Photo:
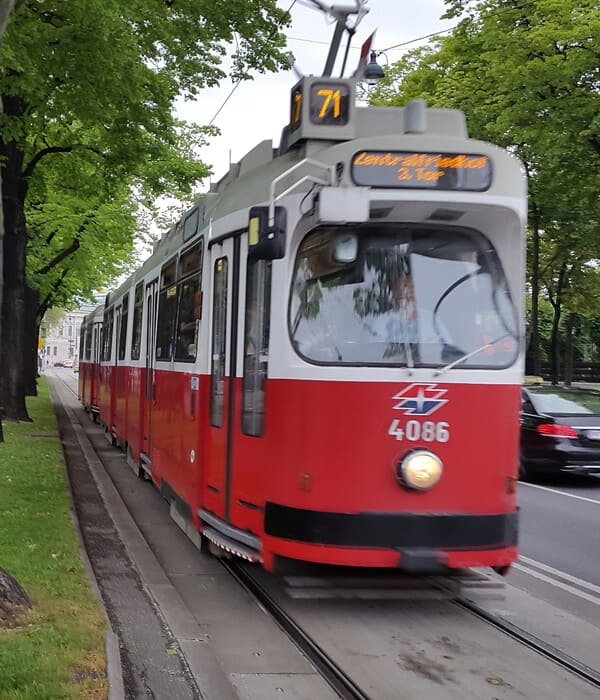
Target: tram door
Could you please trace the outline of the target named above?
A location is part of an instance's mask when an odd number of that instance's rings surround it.
[[[142,430],[143,434],[141,460],[145,469],[151,468],[152,450],[152,412],[155,400],[155,371],[154,366],[155,350],[157,305],[158,293],[158,279],[147,284],[145,293],[146,317],[145,369],[145,373]]]
[[[230,506],[232,471],[234,391],[238,315],[239,238],[231,238],[210,247],[212,318],[210,345],[210,377],[206,472],[204,502],[207,510],[225,520],[230,521]]]
[[[102,323],[95,322],[93,326],[93,341],[92,364],[90,400],[90,404],[97,412],[99,405],[100,370],[101,349],[102,343]]]

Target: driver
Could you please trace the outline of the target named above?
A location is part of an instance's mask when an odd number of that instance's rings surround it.
[[[415,292],[414,280],[410,272],[403,272],[391,283],[391,307],[376,317],[371,325],[372,342],[386,343],[392,346],[404,347],[408,344],[414,359],[418,362],[419,348],[420,344],[431,344],[437,346],[448,346],[452,344],[449,332],[440,318],[435,325],[433,310],[418,305]]]

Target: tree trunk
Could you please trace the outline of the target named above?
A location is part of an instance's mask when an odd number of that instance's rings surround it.
[[[4,225],[4,209],[0,196],[0,373],[2,370],[2,327],[3,323],[2,318],[3,286],[3,257]],[[4,442],[2,422],[4,416],[3,391],[2,380],[0,375],[0,443]],[[0,16],[0,31],[4,32],[11,8],[3,4],[0,10],[2,14]],[[1,96],[0,99],[0,115],[3,111],[3,104]],[[1,168],[0,170],[0,193],[2,190]]]
[[[559,332],[562,307],[562,292],[566,271],[566,263],[563,263],[558,276],[555,299],[550,299],[552,305],[554,310],[551,334],[551,380],[552,384],[558,384],[560,379],[560,369],[561,365],[560,358],[560,341]]]
[[[3,249],[4,227],[4,216],[2,204],[0,200],[0,354],[1,356],[2,338],[2,314],[3,292]],[[21,4],[23,0],[0,0],[0,41],[6,29],[10,14],[15,6]],[[3,414],[2,387],[0,381],[0,443],[4,442],[2,424]],[[3,105],[1,97],[0,100],[0,115],[3,111]],[[0,175],[0,192],[2,187],[1,173]],[[0,372],[2,368],[1,357],[0,358]]]
[[[29,420],[26,408],[24,375],[25,361],[25,336],[26,302],[25,295],[26,227],[24,206],[27,184],[23,176],[23,152],[15,142],[0,143],[0,154],[5,158],[2,185],[2,199],[4,212],[5,230],[3,250],[4,289],[2,311],[2,344],[0,348],[0,402],[4,407],[7,419],[15,420]],[[22,98],[11,96],[3,96],[4,110],[7,115],[23,115],[24,105]]]
[[[566,386],[570,386],[573,379],[574,361],[574,334],[577,318],[575,314],[569,313],[566,324],[566,331],[564,355],[564,383]]]
[[[19,626],[19,618],[24,610],[31,607],[31,600],[21,585],[10,574],[0,567],[0,627],[9,628]]]
[[[539,326],[539,262],[540,240],[540,228],[539,215],[536,207],[534,205],[532,220],[532,244],[531,267],[531,306],[530,329],[530,345],[532,364],[532,373],[537,376],[541,376],[541,360]]]

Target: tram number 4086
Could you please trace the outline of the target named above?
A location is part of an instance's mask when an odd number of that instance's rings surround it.
[[[395,437],[396,440],[401,440],[431,442],[439,442],[444,443],[448,441],[450,436],[448,422],[441,422],[409,420],[402,426],[400,420],[394,419],[390,425],[388,431],[388,435]]]

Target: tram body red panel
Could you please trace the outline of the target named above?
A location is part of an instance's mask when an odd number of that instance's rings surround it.
[[[142,426],[143,406],[143,402],[145,387],[145,372],[144,368],[131,366],[127,368],[127,376],[126,385],[127,389],[126,412],[126,437],[131,454],[134,460],[138,461],[142,450],[143,434]]]
[[[96,363],[91,365],[91,370],[89,379],[90,387],[90,405],[95,410],[99,410],[100,400],[100,365]]]
[[[106,364],[101,364],[99,368],[98,379],[98,397],[99,415],[107,430],[110,431],[114,422],[114,412],[115,390],[114,382],[115,370],[113,366]]]
[[[520,388],[516,386],[461,385],[425,383],[447,400],[431,417],[451,434],[447,442],[435,444],[435,451],[445,464],[444,476],[434,489],[425,493],[404,490],[396,479],[395,468],[401,457],[413,448],[432,448],[432,442],[397,440],[387,432],[396,414],[394,396],[412,385],[408,384],[324,382],[288,380],[270,380],[268,388],[270,422],[263,441],[238,435],[234,455],[231,521],[238,528],[253,531],[264,540],[265,565],[274,554],[315,562],[354,566],[399,566],[401,554],[390,547],[346,547],[276,538],[263,533],[262,512],[266,501],[310,511],[341,513],[377,513],[497,515],[514,512],[516,508],[515,483],[518,458],[518,425],[510,419],[520,402]],[[516,547],[504,547],[496,550],[446,551],[448,565],[460,567],[510,564],[516,556]],[[492,405],[494,418],[503,428],[499,431],[489,424]],[[464,422],[464,406],[469,406],[470,421]],[[257,505],[255,509],[242,506],[240,502]]]
[[[187,372],[176,372],[160,370],[155,372],[155,399],[152,409],[152,455],[153,473],[159,482],[164,480],[188,505],[193,499],[194,482],[190,478],[190,474],[198,469],[200,458],[198,442],[200,404],[198,396],[199,391],[192,387],[192,378],[197,376]]]
[[[233,468],[231,478],[231,520],[239,529],[251,531],[262,536],[264,504],[267,497],[267,485],[273,474],[277,474],[276,466],[282,455],[277,453],[277,440],[270,439],[268,431],[261,440],[243,433],[240,420],[242,388],[241,380],[235,383],[234,398],[235,402],[234,415],[238,417],[233,426],[233,452],[232,456]],[[269,464],[272,470],[269,475]]]
[[[128,380],[130,368],[122,364],[118,364],[113,370],[115,378],[114,381],[114,399],[113,404],[114,408],[113,419],[113,423],[115,427],[115,433],[116,439],[120,442],[125,442],[128,434],[127,423]]]
[[[78,379],[78,392],[80,400],[87,411],[91,406],[91,377],[92,367],[91,363],[84,361],[80,361]]]
[[[224,378],[223,384],[222,426],[213,426],[209,415],[206,427],[206,441],[204,451],[204,464],[206,465],[204,477],[204,491],[203,498],[205,507],[219,517],[224,517],[226,509],[226,470],[227,448],[227,425],[229,401],[229,378]],[[210,386],[210,377],[206,377],[206,383]]]
[[[492,513],[515,510],[515,495],[506,493],[507,478],[516,476],[518,460],[519,424],[512,419],[520,401],[519,386],[427,383],[445,404],[418,422],[447,423],[448,442],[396,439],[387,433],[393,419],[400,419],[402,425],[416,418],[393,408],[400,400],[392,398],[411,384],[269,380],[269,421],[266,436],[270,458],[263,463],[267,470],[267,500],[303,508],[350,512],[369,510],[391,511]],[[400,488],[394,474],[394,467],[406,452],[417,448],[434,449],[445,465],[443,476],[436,487],[425,493]],[[468,406],[468,421],[463,417]]]

